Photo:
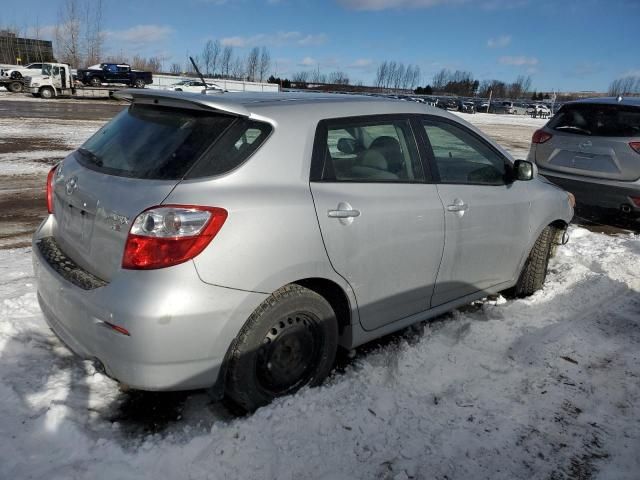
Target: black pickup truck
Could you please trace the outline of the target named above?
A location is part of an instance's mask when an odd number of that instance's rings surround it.
[[[132,70],[130,66],[126,64],[102,63],[98,66],[92,67],[88,69],[77,69],[76,79],[86,85],[98,87],[104,84],[124,84],[138,88],[143,88],[147,85],[153,83],[152,73],[147,71]]]

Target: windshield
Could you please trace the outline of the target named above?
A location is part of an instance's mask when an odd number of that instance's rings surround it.
[[[88,168],[114,175],[145,179],[175,180],[183,178],[202,156],[207,168],[200,167],[201,176],[223,173],[234,167],[260,145],[270,131],[270,125],[228,115],[193,110],[134,104],[119,114],[79,148],[79,161]],[[226,145],[224,152],[218,152],[220,145]],[[246,144],[240,141],[250,137]],[[265,129],[255,125],[267,125]],[[213,158],[212,151],[217,151]]]

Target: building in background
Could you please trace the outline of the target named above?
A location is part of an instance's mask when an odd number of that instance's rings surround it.
[[[18,37],[15,33],[5,30],[0,30],[0,63],[5,64],[20,64],[25,65],[30,63],[52,61],[54,60],[52,42],[48,40],[42,40]]]

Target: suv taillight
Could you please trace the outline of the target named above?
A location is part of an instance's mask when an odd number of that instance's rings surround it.
[[[57,169],[59,165],[55,165],[49,172],[47,176],[46,189],[46,200],[48,213],[52,215],[54,206],[53,203],[53,186],[54,176]]]
[[[629,145],[635,152],[640,153],[640,142],[630,142]]]
[[[535,131],[532,137],[532,143],[536,144],[540,144],[544,143],[550,139],[551,139],[553,135],[541,129]]]
[[[226,210],[221,208],[185,205],[168,205],[154,207],[143,212],[137,216],[132,225],[126,242],[122,264],[123,269],[158,269],[180,264],[193,258],[203,251],[220,230],[226,219],[228,214]]]

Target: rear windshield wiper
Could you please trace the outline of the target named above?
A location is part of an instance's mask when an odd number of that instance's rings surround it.
[[[99,167],[103,167],[103,163],[102,161],[99,157],[92,152],[86,149],[81,147],[77,151],[82,154],[85,158],[89,159],[92,163]]]
[[[569,125],[564,125],[566,126],[561,126],[555,127],[555,130],[567,130],[579,132],[583,133],[587,135],[592,135],[592,132],[586,129],[580,127]]]

